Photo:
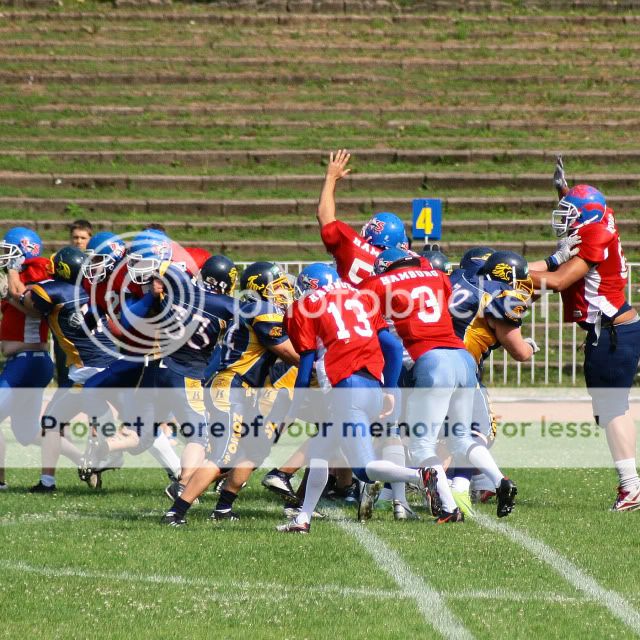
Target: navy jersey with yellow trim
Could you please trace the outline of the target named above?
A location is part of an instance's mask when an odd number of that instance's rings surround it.
[[[260,300],[240,303],[238,315],[225,334],[217,372],[226,370],[237,374],[249,385],[253,387],[263,386],[269,372],[277,357],[267,348],[285,342],[288,338],[283,326],[283,313],[271,303]]]
[[[165,292],[160,303],[162,308],[171,307],[169,311],[175,320],[175,330],[181,325],[187,333],[188,341],[180,337],[181,331],[176,331],[179,347],[164,358],[164,362],[169,368],[183,376],[199,380],[203,378],[208,363],[221,335],[232,322],[239,305],[238,301],[229,296],[213,293],[197,286],[185,272],[172,263],[165,268],[163,274],[164,278]]]
[[[528,299],[526,295],[502,283],[476,277],[462,273],[454,285],[449,302],[449,307],[456,335],[463,340],[467,349],[479,365],[489,354],[494,349],[500,346],[493,329],[489,325],[487,318],[505,321],[519,327],[528,308]]]
[[[97,322],[94,329],[90,331],[83,319],[88,310],[90,298],[84,289],[71,283],[57,280],[48,280],[31,286],[31,298],[36,309],[46,318],[50,328],[55,335],[66,356],[68,366],[76,366],[105,367],[115,360],[117,348],[108,333],[104,331],[101,323]]]

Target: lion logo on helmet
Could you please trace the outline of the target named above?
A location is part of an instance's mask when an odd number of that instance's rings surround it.
[[[68,280],[71,275],[71,270],[68,264],[61,261],[57,263],[55,271],[56,275],[64,279]]]
[[[511,278],[512,270],[512,266],[506,263],[499,263],[492,269],[491,274],[499,279],[504,280],[508,280]]]

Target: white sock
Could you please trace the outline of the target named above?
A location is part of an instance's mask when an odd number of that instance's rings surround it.
[[[476,474],[472,476],[471,482],[473,490],[484,491],[495,491],[495,488],[492,483],[485,475],[481,473],[482,474]]]
[[[451,514],[457,507],[451,491],[445,471],[442,465],[432,465],[432,467],[437,473],[437,490],[442,503],[443,510]]]
[[[155,439],[152,446],[149,450],[152,455],[161,465],[164,469],[171,472],[174,477],[179,478],[181,471],[180,459],[177,454],[174,448],[167,437],[165,433],[160,433]]]
[[[481,445],[472,445],[467,452],[467,456],[470,463],[476,468],[482,471],[489,479],[493,484],[494,489],[497,487],[504,476],[496,464],[491,454],[487,448]]]
[[[416,482],[420,482],[420,475],[418,470],[412,469],[402,466],[400,466],[386,460],[375,460],[368,463],[365,468],[365,472],[370,479],[376,481],[389,482],[393,484],[397,483]]]
[[[305,491],[305,496],[300,513],[296,518],[296,522],[300,524],[306,524],[310,522],[314,511],[320,499],[328,480],[328,460],[315,458],[310,460],[309,469]]]
[[[452,481],[451,488],[452,492],[458,492],[467,493],[469,492],[470,482],[466,477],[455,476]]]
[[[46,487],[50,487],[55,486],[55,477],[51,475],[43,474],[42,474],[40,478],[41,483]]]
[[[405,450],[401,444],[391,444],[384,447],[382,451],[382,459],[402,467],[406,466]],[[394,482],[390,484],[393,496],[393,500],[397,500],[403,503],[406,503],[406,482]]]
[[[618,474],[620,487],[625,490],[635,489],[640,483],[640,478],[638,477],[635,458],[628,458],[630,459],[619,460],[614,462],[615,467]]]

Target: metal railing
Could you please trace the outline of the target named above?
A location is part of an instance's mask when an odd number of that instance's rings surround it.
[[[562,300],[559,294],[547,291],[541,298],[531,305],[530,311],[525,319],[522,330],[524,336],[530,336],[540,345],[540,350],[528,363],[519,363],[510,358],[505,350],[501,349],[491,353],[488,362],[485,366],[485,374],[490,384],[508,384],[517,386],[538,384],[551,385],[582,384],[582,377],[578,374],[581,367],[581,348],[584,338],[584,332],[574,323],[562,323]],[[627,300],[631,304],[640,298],[640,278],[634,276],[640,269],[640,263],[628,263]],[[295,275],[312,261],[278,262],[286,272]],[[251,262],[240,262],[238,266],[245,267]]]

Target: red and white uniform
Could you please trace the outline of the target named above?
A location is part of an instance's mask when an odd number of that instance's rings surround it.
[[[392,321],[398,334],[409,354],[414,361],[431,349],[442,347],[465,349],[464,344],[455,334],[451,317],[448,310],[448,302],[452,289],[448,276],[438,270],[421,267],[406,267],[368,278],[361,284],[360,289],[372,292],[380,301],[381,312]]]
[[[48,337],[48,325],[46,319],[28,316],[7,301],[1,301],[0,306],[2,317],[0,325],[0,340],[22,342],[29,344],[36,344],[46,342]],[[23,284],[27,285],[50,279],[49,266],[50,262],[47,258],[36,257],[24,260],[23,269],[19,275]]]
[[[336,262],[336,269],[341,279],[357,286],[360,282],[373,273],[373,266],[376,258],[382,250],[370,244],[343,221],[336,220],[322,227],[321,232],[321,238],[327,250],[334,258]]]
[[[361,370],[367,370],[376,380],[381,380],[384,366],[384,359],[377,336],[379,331],[387,328],[382,316],[374,308],[372,298],[355,289],[349,283],[338,281],[310,293],[295,302],[286,317],[285,327],[295,349],[300,353],[325,348],[324,363],[325,370],[330,383],[334,385]]]
[[[607,208],[603,219],[599,222],[584,225],[576,232],[582,240],[577,255],[591,265],[586,276],[561,292],[564,308],[564,322],[582,322],[595,323],[599,314],[609,317],[613,317],[626,301],[625,290],[628,275],[628,271],[612,209]]]
[[[142,297],[143,293],[140,285],[130,281],[126,282],[128,273],[126,261],[122,259],[116,266],[113,272],[103,281],[93,285],[84,278],[82,282],[83,287],[90,296],[91,302],[95,304],[100,311],[108,315],[110,319],[115,319],[120,311],[120,301],[121,295],[130,294],[138,298]]]

